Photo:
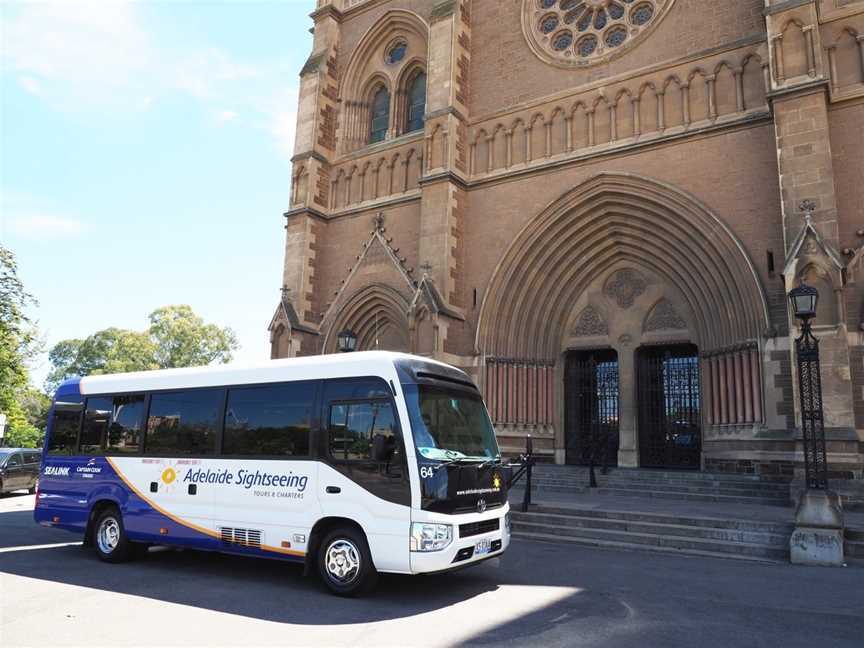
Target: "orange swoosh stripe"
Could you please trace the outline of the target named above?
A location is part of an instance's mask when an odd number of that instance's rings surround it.
[[[221,540],[221,536],[214,531],[182,519],[169,512],[144,495],[119,469],[110,457],[105,457],[116,473],[127,486],[140,498],[153,508],[176,523],[180,525],[197,531],[211,537]],[[305,556],[307,552],[266,545],[261,545],[260,549],[273,552],[297,556]]]

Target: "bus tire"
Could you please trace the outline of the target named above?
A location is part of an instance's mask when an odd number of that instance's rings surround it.
[[[366,539],[361,532],[350,527],[338,527],[326,535],[320,545],[317,554],[318,571],[322,580],[331,592],[339,596],[352,597],[368,593],[377,584],[378,574],[373,563]]]
[[[120,512],[115,506],[109,506],[102,511],[95,520],[92,534],[94,547],[100,560],[110,563],[118,563],[128,561],[133,557],[135,552],[133,543],[128,539]]]

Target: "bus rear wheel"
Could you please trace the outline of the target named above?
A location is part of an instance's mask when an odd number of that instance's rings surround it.
[[[367,593],[377,584],[378,574],[374,567],[366,539],[358,530],[347,528],[336,528],[325,536],[319,547],[317,558],[319,573],[326,586],[337,596],[353,597]]]
[[[93,543],[100,560],[110,563],[118,563],[130,560],[134,555],[134,546],[127,536],[121,515],[118,509],[112,506],[101,512],[94,522],[93,533]]]

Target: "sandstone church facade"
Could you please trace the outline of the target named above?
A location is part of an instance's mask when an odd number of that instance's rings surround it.
[[[315,45],[300,75],[300,96],[281,297],[270,325],[273,358],[336,352],[338,331],[352,329],[361,349],[391,349],[427,355],[466,369],[482,387],[504,450],[517,452],[529,433],[539,454],[559,463],[581,463],[597,438],[604,439],[605,460],[614,465],[701,469],[787,477],[802,463],[793,344],[798,331],[785,294],[802,280],[820,289],[820,307],[815,329],[820,341],[830,472],[860,479],[864,468],[864,0],[318,0],[311,14]]]

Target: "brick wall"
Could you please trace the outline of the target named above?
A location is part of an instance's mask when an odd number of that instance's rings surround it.
[[[581,70],[562,69],[543,62],[533,53],[526,42],[521,25],[522,0],[495,1],[475,0],[472,5],[472,66],[471,113],[479,116],[614,75],[734,42],[748,35],[761,34],[765,31],[761,0],[678,0],[663,21],[645,41],[610,63]]]

